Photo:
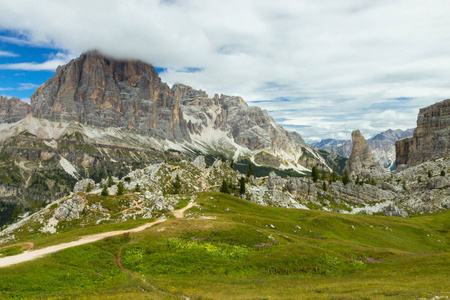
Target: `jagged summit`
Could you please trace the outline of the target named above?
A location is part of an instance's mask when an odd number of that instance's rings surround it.
[[[30,111],[30,104],[26,103],[15,97],[9,98],[2,96],[0,96],[0,123],[13,123],[18,121],[24,118]]]
[[[211,98],[203,91],[181,84],[176,84],[171,88],[160,79],[155,69],[149,64],[136,60],[118,60],[106,57],[96,51],[89,51],[66,65],[58,68],[55,75],[39,88],[31,98],[31,110],[35,118],[66,122],[77,122],[81,124],[101,128],[115,127],[121,130],[172,142],[175,149],[183,151],[187,148],[203,152],[212,150],[222,152],[229,156],[237,158],[243,155],[248,155],[248,151],[265,151],[275,156],[270,162],[276,166],[297,168],[298,159],[302,156],[307,146],[301,136],[295,132],[289,132],[277,124],[267,112],[258,107],[248,106],[242,98],[234,96],[215,95]],[[329,169],[324,160],[310,149],[316,161]]]
[[[102,128],[109,127],[118,127],[130,132],[178,141],[189,140],[186,129],[186,123],[183,118],[180,107],[180,99],[173,94],[167,84],[162,83],[156,71],[151,65],[135,60],[116,60],[106,57],[95,51],[90,51],[73,60],[66,65],[58,68],[54,76],[38,89],[31,97],[31,110],[34,117],[47,119],[53,121],[79,122],[84,125],[89,125]]]
[[[353,146],[352,151],[349,158],[348,165],[349,170],[350,174],[357,175],[363,175],[363,177],[371,177],[375,172],[377,176],[384,171],[379,164],[374,161],[372,154],[369,148],[365,139],[359,130],[352,131],[352,142]]]
[[[19,132],[34,132],[37,138],[75,139],[79,142],[88,143],[96,143],[100,141],[113,147],[137,147],[145,149],[173,150],[192,156],[201,153],[214,156],[223,156],[231,159],[252,161],[255,165],[284,169],[292,169],[303,174],[313,165],[317,165],[321,170],[329,170],[337,164],[332,157],[324,157],[317,151],[309,147],[298,133],[286,131],[283,127],[277,124],[267,111],[255,106],[249,106],[241,97],[216,94],[210,98],[206,93],[183,84],[174,84],[171,88],[160,79],[156,71],[150,64],[137,60],[120,60],[105,56],[96,51],[89,51],[65,65],[58,67],[55,74],[32,95],[30,110],[33,118],[16,125],[17,128],[3,128],[4,136],[13,136]],[[50,121],[54,123],[50,127],[42,125],[42,130],[35,132],[32,124],[46,124]],[[46,132],[50,128],[60,128],[53,132]],[[115,138],[110,132],[120,132]]]
[[[427,107],[420,109],[417,120],[417,127],[414,131],[413,137],[400,140],[396,143],[396,161],[397,165],[414,166],[424,162],[448,156],[450,153],[450,98],[436,103]]]

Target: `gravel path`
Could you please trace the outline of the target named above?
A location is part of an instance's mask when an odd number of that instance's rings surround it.
[[[166,219],[159,219],[159,220],[149,223],[140,226],[133,229],[117,231],[113,231],[90,235],[84,236],[78,240],[72,242],[64,243],[36,250],[31,251],[27,251],[23,253],[17,255],[0,258],[0,268],[9,266],[43,257],[43,256],[60,251],[61,250],[85,244],[95,242],[102,239],[109,237],[120,235],[130,232],[138,232],[150,227],[156,224],[161,223],[166,221]],[[185,211],[195,205],[194,202],[190,202],[187,206],[181,209],[172,212],[176,218],[183,218]]]

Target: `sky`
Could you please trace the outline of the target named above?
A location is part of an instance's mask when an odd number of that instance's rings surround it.
[[[386,0],[281,0],[277,1],[251,0],[146,0],[75,0],[58,1],[54,0],[0,0],[0,94],[29,101],[36,88],[53,75],[58,65],[63,65],[87,50],[95,49],[109,56],[121,59],[140,59],[156,67],[162,80],[170,84],[183,83],[205,91],[211,96],[218,94],[241,96],[249,105],[256,105],[266,109],[275,120],[289,130],[297,130],[307,142],[319,141],[323,138],[350,139],[351,131],[358,129],[368,138],[387,129],[404,129],[416,127],[418,109],[450,97],[450,1]]]

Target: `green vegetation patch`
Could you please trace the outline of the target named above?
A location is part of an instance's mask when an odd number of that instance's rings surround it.
[[[6,299],[15,298],[19,299],[35,297],[48,298],[61,294],[63,298],[116,299],[127,297],[138,299],[142,297],[176,299],[186,296],[192,299],[302,299],[406,299],[447,295],[448,289],[443,283],[448,281],[450,271],[449,234],[450,211],[404,219],[392,217],[336,214],[328,212],[264,207],[221,193],[207,192],[196,195],[197,206],[190,209],[189,219],[169,219],[140,232],[110,238],[88,245],[68,249],[47,257],[1,270],[0,297]],[[73,231],[60,235],[61,241],[80,234]],[[106,224],[97,227],[85,228],[83,232],[100,228],[104,232]],[[113,230],[121,224],[108,224],[108,229]],[[188,198],[184,198],[180,206],[187,204]],[[58,243],[54,237],[46,243]]]

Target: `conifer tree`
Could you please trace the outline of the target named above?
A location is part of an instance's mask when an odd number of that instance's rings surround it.
[[[249,162],[247,172],[247,177],[250,177],[252,174],[252,166],[251,162]]]
[[[114,182],[111,175],[109,175],[108,178],[107,182],[107,186],[110,187],[115,184],[114,183]]]
[[[348,168],[344,169],[342,180],[342,181],[344,184],[345,185],[349,183],[350,181],[349,173],[347,169]]]
[[[92,191],[92,187],[90,182],[88,182],[88,184],[86,188],[86,193],[88,193]]]
[[[118,182],[120,183],[117,186],[117,196],[123,195],[124,193],[124,187],[122,182]]]
[[[241,195],[245,194],[246,190],[245,185],[245,178],[243,177],[241,177],[239,181],[240,182],[240,186],[239,193]]]
[[[105,184],[103,187],[101,194],[103,196],[107,196],[109,195],[108,190],[108,186]]]
[[[173,181],[172,185],[174,189],[174,194],[179,194],[181,186],[181,181],[179,176],[177,173],[177,175],[174,182]]]
[[[220,192],[230,194],[230,190],[229,189],[228,184],[225,179],[224,181],[223,179],[222,185],[220,189]]]
[[[317,167],[315,166],[313,166],[312,169],[311,173],[313,182],[317,182],[319,175],[319,171]]]

